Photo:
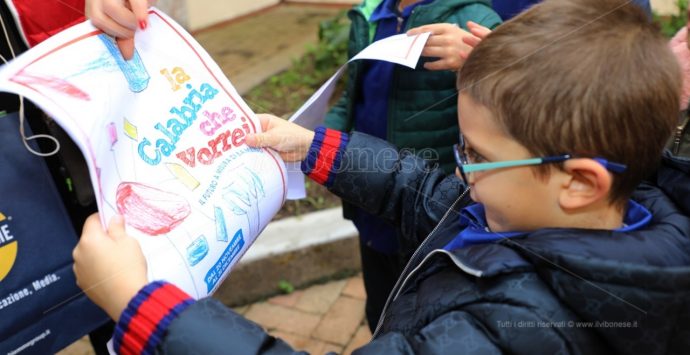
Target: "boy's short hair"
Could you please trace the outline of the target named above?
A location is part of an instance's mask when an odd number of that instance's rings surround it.
[[[536,155],[543,156],[568,153],[588,157],[600,157],[628,165],[623,174],[615,174],[609,198],[612,203],[623,204],[640,182],[657,168],[662,150],[672,131],[678,115],[681,80],[678,65],[665,40],[640,9],[626,0],[546,0],[500,26],[474,49],[458,75],[458,89],[491,111],[497,122],[508,134]],[[541,166],[537,172],[548,175],[548,167]]]

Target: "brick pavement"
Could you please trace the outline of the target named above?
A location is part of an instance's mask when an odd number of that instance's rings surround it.
[[[349,354],[355,349],[368,342],[371,338],[371,334],[365,320],[364,311],[365,294],[361,275],[342,280],[337,280],[296,291],[287,295],[276,296],[263,302],[255,303],[236,310],[249,319],[263,326],[269,333],[286,341],[294,348],[306,351],[315,354],[322,354],[328,351],[345,354]]]

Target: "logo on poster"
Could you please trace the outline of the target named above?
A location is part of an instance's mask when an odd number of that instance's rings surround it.
[[[0,212],[0,283],[8,275],[14,264],[17,253],[17,242],[12,234],[9,222],[12,218],[8,218]]]

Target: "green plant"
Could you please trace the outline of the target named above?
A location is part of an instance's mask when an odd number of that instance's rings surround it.
[[[345,16],[346,12],[341,12],[336,17],[321,22],[319,26],[319,41],[317,46],[311,53],[314,57],[315,66],[317,70],[326,70],[330,71],[345,63],[347,59],[347,47],[349,39],[349,32],[350,26],[349,22]]]
[[[662,16],[655,13],[653,14],[653,18],[656,23],[659,24],[661,32],[667,37],[671,37],[676,34],[679,29],[686,25],[688,18],[688,0],[676,0],[676,5],[678,12],[670,15],[666,15]]]
[[[281,292],[285,294],[289,294],[293,292],[295,288],[294,287],[289,281],[284,280],[280,280],[278,284],[278,287]]]
[[[291,67],[285,71],[272,77],[253,89],[243,97],[255,112],[269,112],[279,116],[285,116],[295,111],[342,65],[347,61],[347,47],[349,35],[349,21],[343,11],[331,19],[323,21],[319,24],[318,33],[318,43],[308,46],[304,55],[292,61]]]

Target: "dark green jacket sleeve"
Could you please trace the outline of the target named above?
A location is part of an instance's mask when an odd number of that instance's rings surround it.
[[[329,128],[335,129],[341,131],[349,131],[350,125],[347,112],[348,110],[348,104],[349,100],[347,92],[343,92],[342,96],[340,98],[327,114],[325,118],[324,125]]]

